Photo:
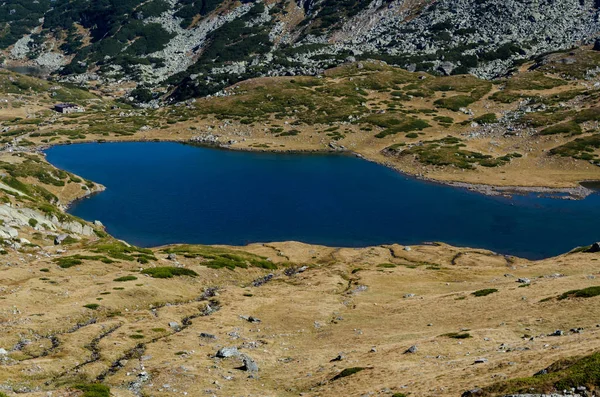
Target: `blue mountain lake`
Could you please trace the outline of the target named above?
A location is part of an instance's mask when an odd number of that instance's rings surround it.
[[[582,200],[567,200],[530,195],[518,195],[511,198],[487,196],[466,190],[414,179],[380,165],[347,155],[285,154],[242,152],[203,148],[176,143],[136,142],[79,144],[52,147],[46,151],[48,160],[56,166],[105,185],[106,191],[73,204],[68,212],[85,219],[102,221],[113,236],[143,247],[180,243],[244,245],[249,243],[293,240],[322,245],[354,247],[393,243],[416,244],[428,241],[440,241],[455,245],[490,249],[500,253],[535,259],[564,253],[575,247],[599,240],[600,194],[593,194]]]

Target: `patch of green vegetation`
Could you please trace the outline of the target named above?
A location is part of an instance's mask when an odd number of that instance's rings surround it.
[[[162,252],[181,255],[187,258],[203,258],[208,260],[201,264],[211,268],[227,268],[233,271],[236,267],[245,268],[250,266],[268,269],[276,269],[277,266],[263,257],[241,251],[198,245],[181,245],[167,248]]]
[[[154,278],[172,278],[176,276],[189,276],[194,277],[198,275],[196,272],[190,269],[174,267],[156,267],[154,268],[148,268],[141,271],[142,275],[143,274],[149,275]]]
[[[427,165],[442,166],[453,166],[464,169],[474,169],[474,165],[478,165],[486,167],[494,167],[503,165],[511,161],[512,157],[520,157],[521,155],[517,153],[513,153],[496,158],[490,155],[485,155],[481,153],[461,149],[465,146],[459,138],[449,136],[439,140],[425,141],[420,145],[416,145],[402,150],[400,146],[393,145],[385,149],[387,153],[399,156],[414,155],[422,163]]]
[[[578,112],[574,115],[573,120],[578,123],[581,123],[589,121],[600,121],[600,107],[594,107],[592,108],[584,109]]]
[[[442,334],[441,336],[450,338],[455,339],[468,339],[473,337],[467,332],[461,332],[463,333],[456,332],[452,332],[450,333]]]
[[[534,376],[514,379],[497,383],[483,389],[483,395],[505,395],[528,394],[541,394],[562,393],[563,390],[569,390],[581,386],[585,387],[589,390],[597,390],[600,386],[600,353],[594,353],[587,356],[564,359],[556,362]]]
[[[99,308],[99,304],[87,304],[82,307],[87,308],[91,310],[97,310]]]
[[[366,369],[367,368],[361,367],[350,367],[352,368],[347,368],[343,370],[337,375],[333,378],[332,379],[332,380],[336,380],[342,378],[355,374],[362,371]]]
[[[398,266],[398,265],[391,263],[384,263],[377,265],[377,267],[384,268],[394,268]]]
[[[35,228],[37,226],[38,222],[36,219],[32,218],[30,218],[28,222],[29,225],[33,228]]]
[[[567,122],[548,127],[544,129],[539,132],[540,135],[552,135],[559,134],[578,135],[582,134],[582,130],[579,124],[574,121],[569,121]]]
[[[66,269],[75,266],[81,265],[84,260],[89,260],[100,261],[104,263],[109,264],[116,262],[104,256],[98,255],[82,255],[79,254],[75,255],[52,259],[54,263],[58,264],[59,267]]]
[[[595,297],[600,295],[600,286],[594,286],[586,288],[583,289],[571,290],[564,293],[559,296],[557,300],[562,300],[570,298],[588,298]]]
[[[465,108],[477,101],[477,99],[467,95],[458,95],[450,97],[441,98],[433,102],[435,105],[441,108],[444,108],[455,111],[459,111],[461,108]]]
[[[589,160],[598,163],[597,156],[594,152],[596,149],[600,148],[600,134],[595,134],[577,139],[557,147],[550,150],[550,155],[558,155],[562,157],[572,157],[576,159]]]
[[[487,113],[474,119],[474,121],[480,124],[493,124],[498,122],[498,120],[495,113]]]
[[[133,334],[128,336],[132,339],[143,339],[144,337],[144,335],[138,334]]]
[[[542,90],[551,89],[560,86],[565,85],[566,81],[547,76],[543,72],[537,71],[520,73],[507,80],[506,86],[506,90],[512,91],[527,90]]]
[[[113,281],[118,282],[123,282],[137,280],[137,277],[130,275],[126,276],[125,276],[114,279]]]
[[[151,250],[127,245],[119,241],[104,241],[95,245],[92,249],[93,252],[105,254],[111,258],[120,260],[131,261],[135,260],[140,263],[147,263],[150,261],[156,261],[157,259]]]
[[[491,294],[494,293],[498,292],[498,289],[490,288],[486,289],[478,290],[472,293],[473,296],[480,297],[486,296]]]
[[[454,123],[454,119],[450,117],[444,116],[435,116],[433,119],[433,120],[443,124],[452,124]]]
[[[110,397],[110,387],[100,384],[82,384],[74,386],[75,389],[83,391],[83,395],[80,397]]]

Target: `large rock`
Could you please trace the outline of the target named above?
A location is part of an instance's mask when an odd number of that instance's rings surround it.
[[[242,369],[248,372],[258,372],[259,368],[256,362],[249,356],[243,353],[242,357],[243,365]]]
[[[220,349],[216,352],[216,357],[221,358],[227,358],[239,356],[240,354],[239,350],[235,347],[224,347]]]

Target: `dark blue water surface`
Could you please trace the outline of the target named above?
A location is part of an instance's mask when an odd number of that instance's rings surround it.
[[[536,197],[532,195],[510,198],[490,197],[469,191],[412,179],[385,167],[350,156],[333,155],[273,154],[228,151],[195,147],[174,143],[108,143],[55,146],[47,151],[48,160],[56,166],[105,185],[107,191],[73,204],[70,213],[88,220],[101,220],[111,234],[139,246],[153,246],[171,243],[227,244],[240,245],[249,243],[293,240],[335,246],[366,246],[388,243],[415,244],[427,241],[442,241],[454,245],[486,248],[502,253],[532,258],[540,258],[563,253],[574,247],[600,240],[600,195],[595,194],[578,201]]]

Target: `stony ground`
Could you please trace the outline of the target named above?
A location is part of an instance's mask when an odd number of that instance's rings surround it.
[[[54,395],[65,396],[69,386],[102,380],[115,396],[215,395],[220,396],[280,396],[391,395],[398,392],[416,396],[456,396],[464,391],[515,377],[530,376],[561,358],[587,354],[599,348],[598,298],[554,299],[566,291],[597,285],[599,253],[575,253],[536,262],[501,256],[487,251],[438,245],[405,247],[397,245],[354,249],[338,249],[294,243],[260,244],[231,249],[257,254],[279,265],[276,269],[211,269],[203,257],[187,258],[194,247],[183,247],[175,257],[160,249],[153,250],[157,260],[145,265],[121,259],[109,264],[92,259],[64,270],[54,259],[78,254],[89,255],[95,245],[91,238],[86,244],[67,247],[44,246],[25,254],[8,250],[0,271],[2,307],[0,317],[2,323],[0,387],[10,395],[46,396],[46,390],[55,390]],[[140,268],[172,266],[193,270],[199,275],[160,279],[138,273]],[[334,380],[346,368],[365,368],[360,372]],[[498,290],[486,296],[474,296],[474,292],[486,289]],[[222,348],[230,348],[231,357],[217,358]],[[243,366],[248,357],[258,366]],[[116,281],[123,276],[134,276],[128,281]]]

